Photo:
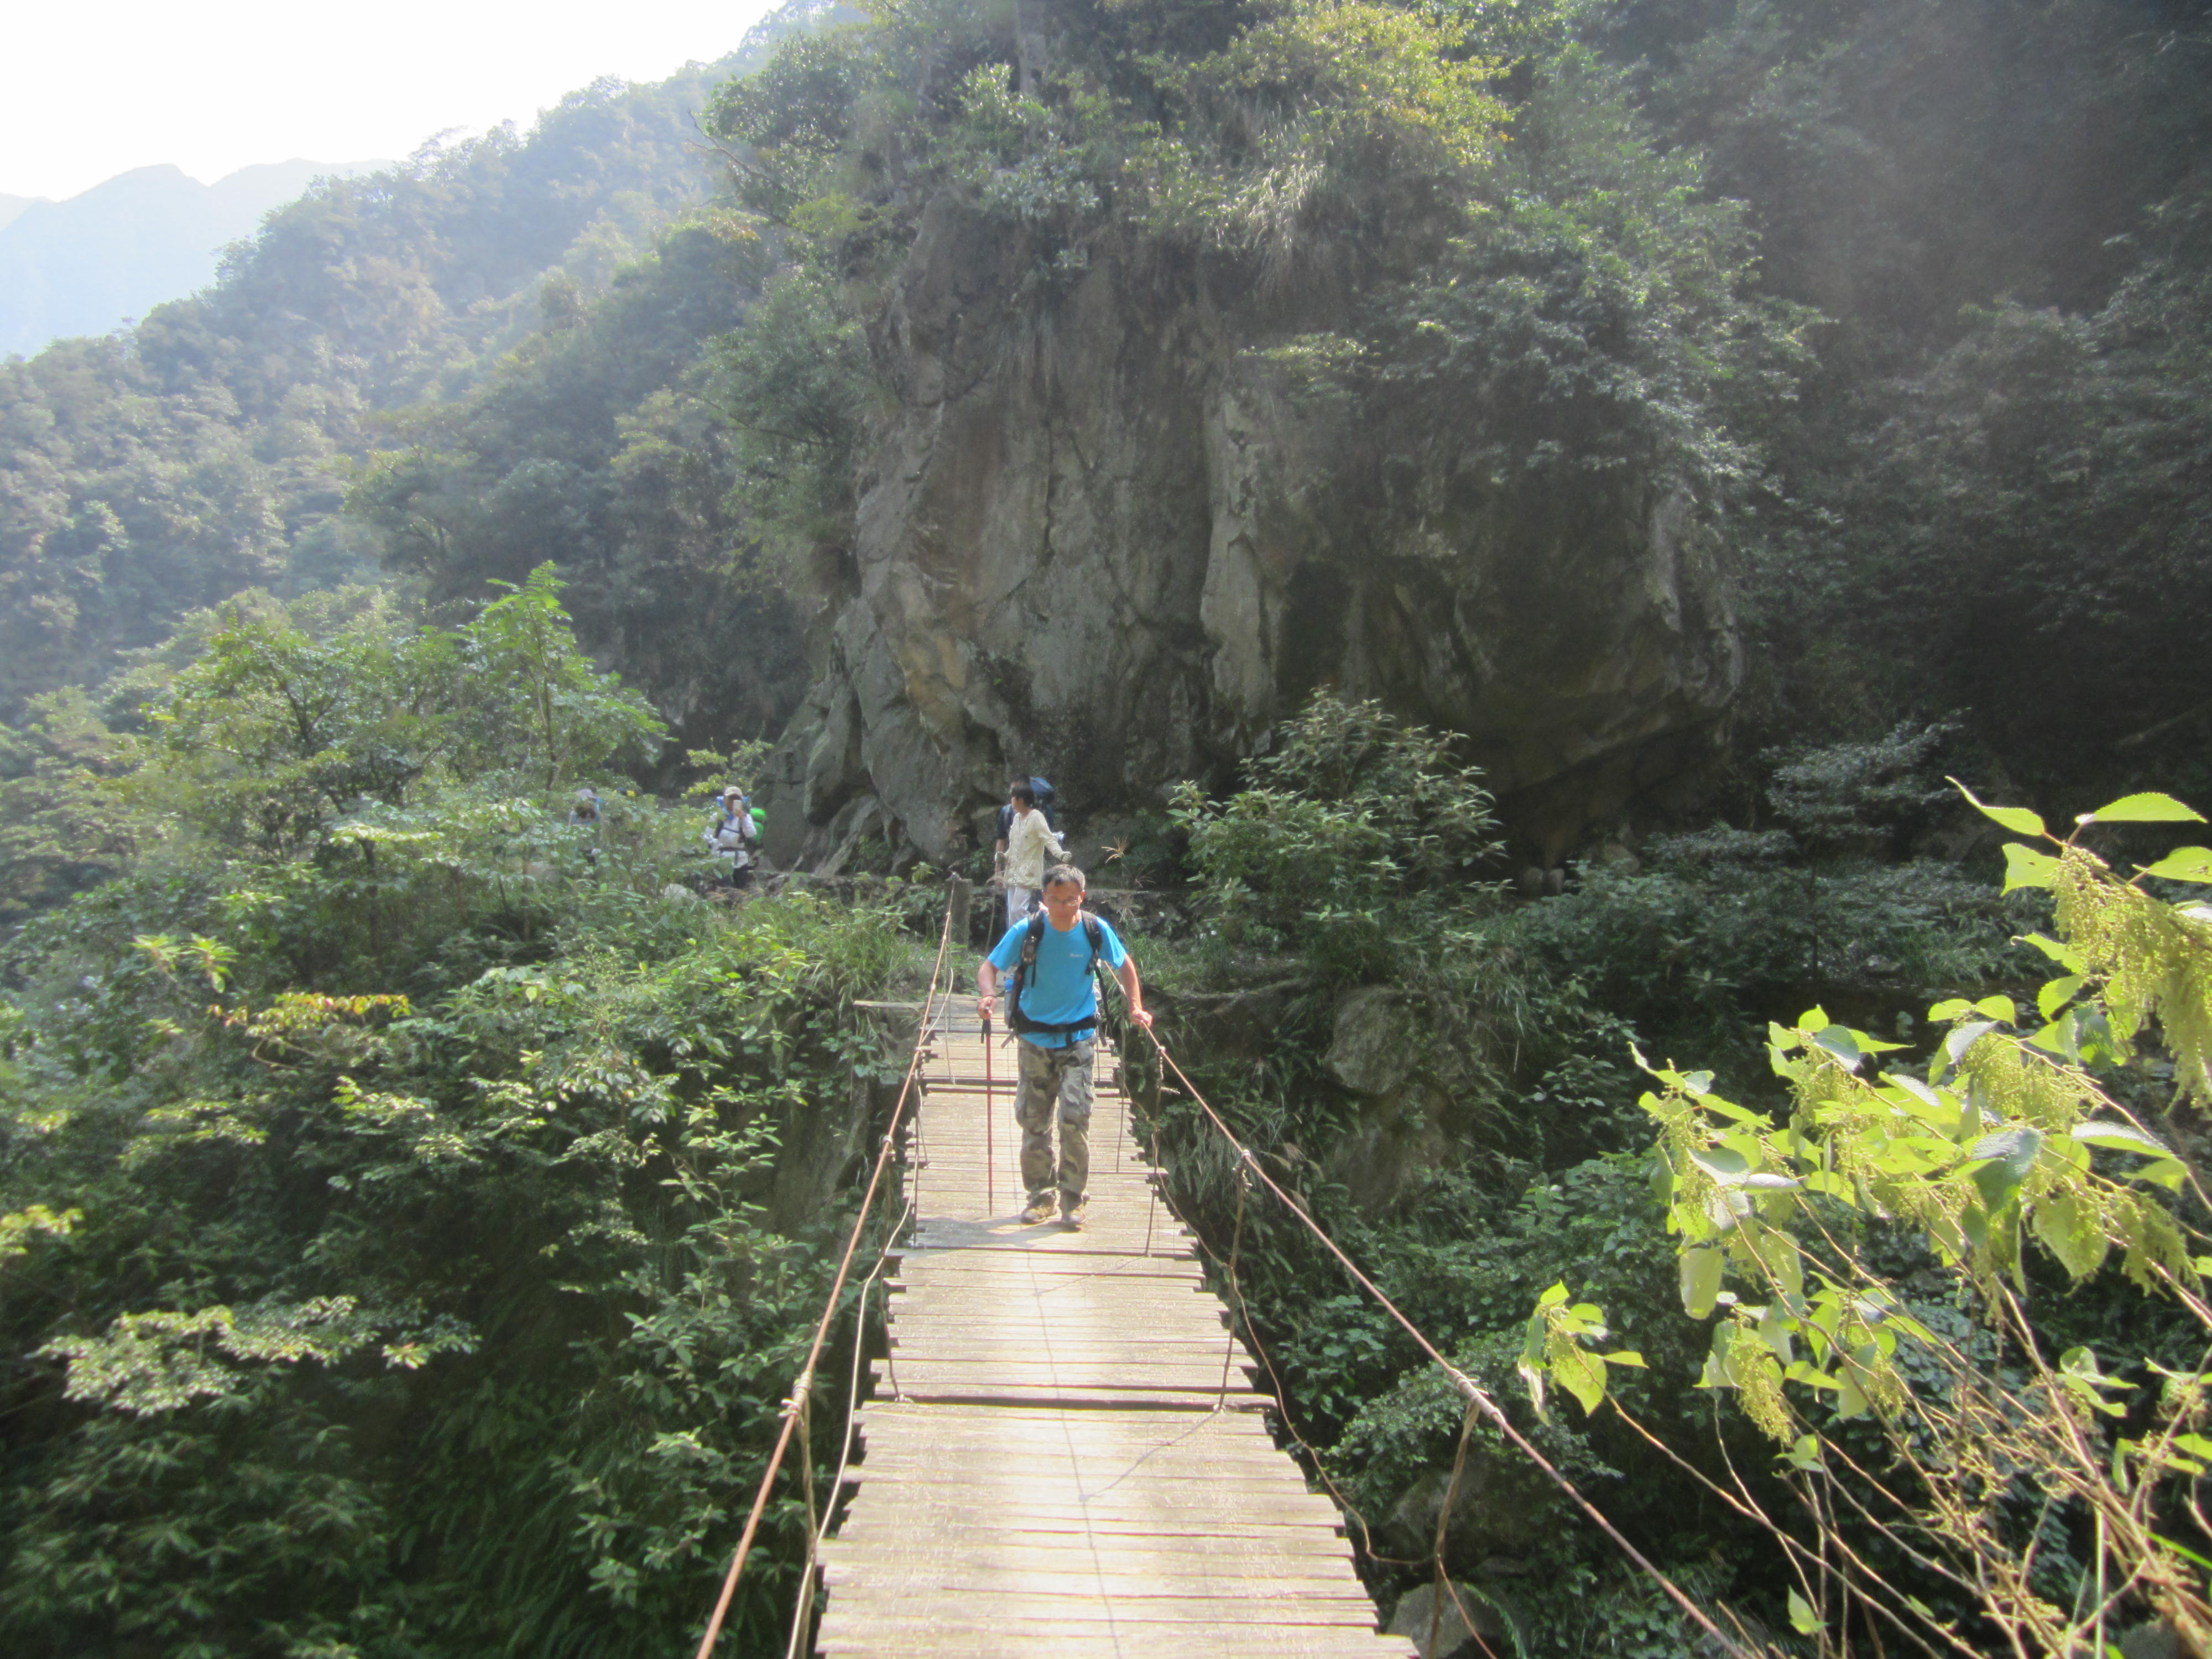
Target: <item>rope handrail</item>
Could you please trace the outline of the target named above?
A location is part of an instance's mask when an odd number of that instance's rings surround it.
[[[1632,1544],[1575,1485],[1519,1431],[1489,1392],[1449,1361],[1431,1340],[1364,1273],[1294,1197],[1267,1174],[1256,1157],[1236,1135],[1151,1028],[1142,1028],[1161,1059],[1232,1152],[1244,1171],[1264,1185],[1337,1260],[1352,1279],[1411,1337],[1419,1348],[1442,1370],[1455,1391],[1528,1459],[1600,1529],[1608,1540],[1733,1659],[1757,1659],[1757,1656],[1726,1632],[1676,1583]]]
[[[895,1147],[896,1133],[907,1110],[929,1033],[926,1018],[918,1022],[916,1040],[894,1109],[805,1362],[782,1407],[782,1427],[754,1498],[734,1554],[695,1657],[710,1659],[777,1476],[813,1386],[815,1372],[877,1194]],[[934,1003],[950,945],[955,905],[949,897],[924,1007]]]

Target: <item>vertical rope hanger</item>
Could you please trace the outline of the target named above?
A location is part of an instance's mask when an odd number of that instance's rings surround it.
[[[1668,1575],[1631,1542],[1595,1504],[1517,1429],[1488,1392],[1452,1363],[1358,1265],[1297,1199],[1270,1177],[1175,1060],[1156,1033],[1148,1033],[1164,1067],[1169,1069],[1245,1168],[1322,1244],[1358,1286],[1403,1329],[1474,1410],[1478,1411],[1583,1513],[1619,1551],[1731,1659],[1757,1659],[1752,1650],[1727,1632]]]
[[[711,1659],[740,1577],[754,1542],[776,1477],[799,1427],[805,1401],[811,1395],[820,1356],[908,1104],[916,1093],[917,1075],[927,1045],[927,1014],[924,1012],[901,1089],[821,1316],[816,1326],[805,1360],[782,1409],[782,1426],[748,1514],[741,1535],[696,1652],[696,1659]],[[924,1003],[925,1011],[934,1006],[950,943],[954,906],[950,897]]]

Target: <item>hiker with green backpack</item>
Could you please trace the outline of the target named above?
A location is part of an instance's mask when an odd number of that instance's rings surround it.
[[[1088,1133],[1092,1102],[1095,1041],[1100,1012],[1093,969],[1102,962],[1119,980],[1132,1021],[1147,1030],[1151,1026],[1134,963],[1109,923],[1082,909],[1086,881],[1081,871],[1063,863],[1044,872],[1041,912],[1011,927],[977,969],[978,1014],[988,1022],[1003,976],[1006,976],[1008,1029],[1019,1036],[1016,1116],[1022,1131],[1021,1174],[1029,1198],[1021,1219],[1030,1225],[1051,1219],[1057,1202],[1064,1224],[1073,1231],[1083,1228],[1089,1165]],[[1056,1115],[1060,1128],[1058,1163],[1054,1158],[1053,1124]]]
[[[702,835],[718,865],[721,884],[730,890],[742,891],[752,885],[754,857],[759,843],[761,830],[758,815],[750,808],[749,798],[734,784],[723,790],[714,814]]]

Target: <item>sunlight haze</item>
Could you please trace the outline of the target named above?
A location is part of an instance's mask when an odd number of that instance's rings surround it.
[[[651,0],[617,8],[526,6],[471,0],[394,0],[376,9],[309,9],[264,0],[220,0],[194,8],[125,0],[99,8],[27,8],[5,31],[9,69],[0,85],[0,194],[64,199],[127,170],[168,162],[207,184],[249,165],[305,157],[331,163],[405,156],[441,131],[479,131],[509,118],[526,129],[541,109],[601,76],[654,81],[692,60],[709,61],[727,52],[771,6],[770,0],[709,5],[696,0]]]

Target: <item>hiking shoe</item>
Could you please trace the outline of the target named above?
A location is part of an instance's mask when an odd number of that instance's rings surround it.
[[[1025,1224],[1038,1224],[1051,1219],[1054,1212],[1055,1206],[1053,1198],[1048,1197],[1032,1201],[1021,1213],[1020,1219]]]
[[[1079,1201],[1067,1206],[1063,1212],[1062,1220],[1066,1230],[1072,1231],[1081,1231],[1085,1229],[1086,1207],[1085,1203]]]

